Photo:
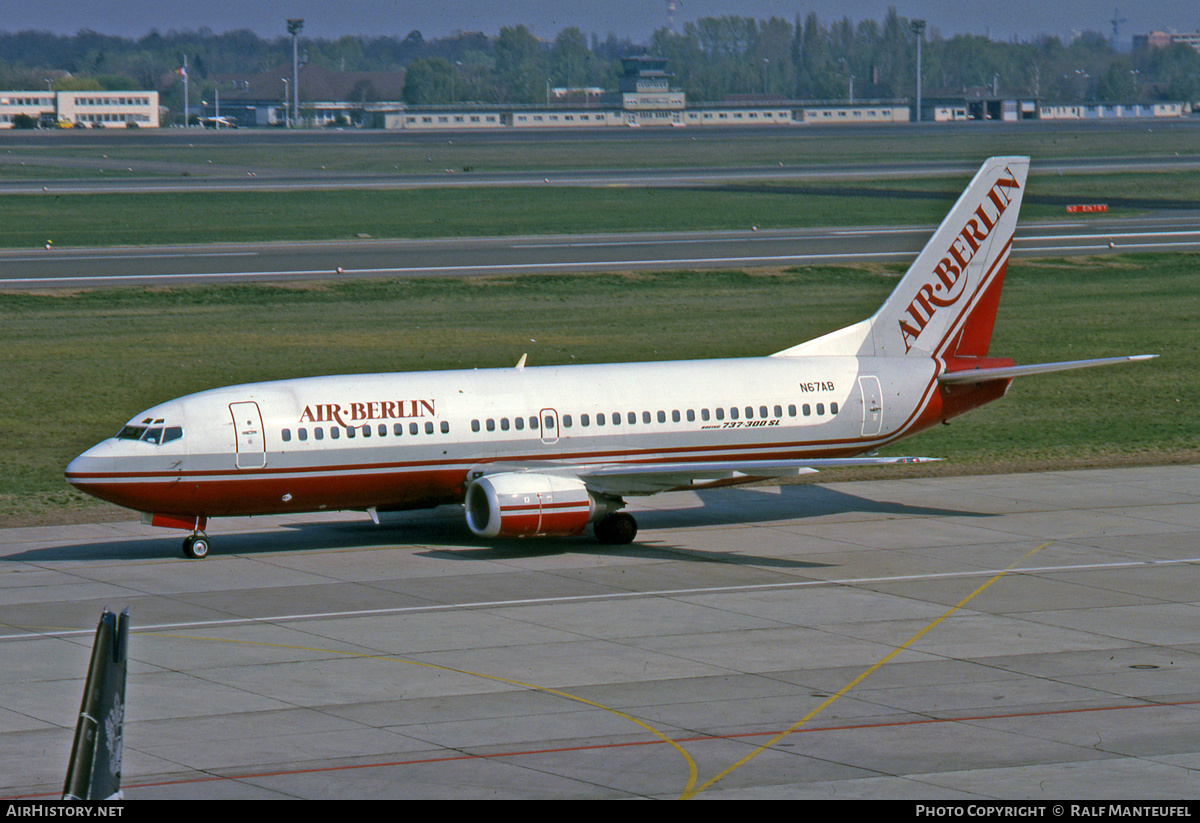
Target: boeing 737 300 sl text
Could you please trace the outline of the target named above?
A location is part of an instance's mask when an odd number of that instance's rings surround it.
[[[733,484],[839,466],[884,465],[925,459],[870,456],[875,450],[1001,397],[1016,376],[1148,358],[1152,355],[1020,366],[987,354],[1028,170],[1026,157],[996,157],[985,162],[898,285],[873,317],[769,356],[754,358],[525,368],[525,358],[509,369],[309,377],[212,389],[163,403],[139,414],[116,434],[75,458],[65,470],[68,482],[92,495],[144,513],[152,524],[188,529],[183,554],[202,558],[210,550],[205,525],[212,517],[350,509],[371,513],[463,502],[469,530],[485,538],[577,535],[590,523],[602,543],[629,543],[638,530],[623,498],[674,489]]]

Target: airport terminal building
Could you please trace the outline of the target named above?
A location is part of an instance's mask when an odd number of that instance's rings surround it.
[[[626,128],[792,127],[796,126],[881,125],[911,122],[1002,121],[1181,117],[1191,113],[1191,106],[1181,102],[1131,103],[1049,103],[1038,98],[997,94],[995,87],[980,87],[940,96],[935,92],[924,97],[918,114],[909,100],[849,100],[809,101],[754,94],[735,95],[720,102],[690,103],[682,90],[672,87],[666,59],[644,55],[623,58],[617,92],[594,88],[547,89],[545,104],[459,103],[444,105],[409,105],[403,102],[404,72],[336,72],[310,63],[300,70],[300,111],[292,111],[289,66],[249,75],[214,76],[210,99],[193,101],[192,112],[200,114],[205,123],[249,127],[341,127],[420,131],[509,130],[556,130]],[[158,128],[161,122],[158,91],[12,91],[0,93],[0,128],[11,128],[22,114],[43,127]]]

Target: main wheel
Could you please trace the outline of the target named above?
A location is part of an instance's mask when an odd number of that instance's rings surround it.
[[[203,559],[209,554],[210,546],[207,536],[200,531],[195,534],[191,535],[184,539],[182,548],[184,556],[190,559]]]
[[[619,512],[609,515],[594,524],[594,534],[601,543],[613,545],[622,545],[631,543],[637,535],[637,524],[632,515],[624,512]]]

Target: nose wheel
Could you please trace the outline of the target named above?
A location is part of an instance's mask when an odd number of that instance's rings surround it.
[[[192,559],[203,559],[209,554],[210,548],[209,540],[204,532],[198,531],[184,539],[182,546],[183,555],[187,558]]]

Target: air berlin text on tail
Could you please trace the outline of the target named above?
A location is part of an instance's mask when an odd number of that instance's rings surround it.
[[[1011,202],[1006,189],[1021,187],[1011,170],[1006,167],[1008,178],[999,178],[988,192],[986,197],[973,212],[974,216],[966,221],[933,271],[938,279],[922,284],[907,311],[915,326],[902,317],[899,321],[901,333],[908,352],[938,309],[950,306],[957,302],[965,291],[968,279],[965,275],[969,264]]]

